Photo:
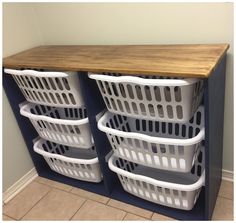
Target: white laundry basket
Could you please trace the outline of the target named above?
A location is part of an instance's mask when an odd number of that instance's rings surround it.
[[[52,106],[63,107],[77,107],[85,104],[84,103],[81,93],[81,89],[80,89],[78,76],[76,72],[58,72],[46,71],[26,70],[22,70],[4,69],[4,72],[12,75],[17,84],[21,90],[23,94],[28,101],[40,104]]]
[[[189,120],[197,109],[201,102],[203,93],[203,82],[199,79],[188,78],[184,79],[171,78],[152,76],[144,76],[140,77],[136,76],[128,76],[116,74],[106,73],[106,75],[96,74],[89,74],[89,77],[96,80],[105,103],[109,111],[119,114],[143,119],[176,122],[185,122]]]
[[[45,139],[58,143],[74,147],[83,148],[87,149],[92,147],[93,141],[90,129],[89,122],[86,112],[86,108],[84,106],[77,108],[66,108],[52,107],[30,103],[31,102],[27,102],[21,106],[20,111],[21,115],[28,117],[37,131],[40,136]]]
[[[160,170],[155,169],[136,164],[114,156],[114,155],[111,156],[108,163],[109,164],[109,168],[117,174],[124,190],[134,195],[146,200],[159,204],[175,208],[186,210],[191,210],[196,202],[201,190],[201,188],[204,184],[205,180],[204,159],[204,153],[201,151],[197,160],[191,172],[187,173],[179,173]]]
[[[34,147],[34,151],[39,154],[42,155],[52,170],[66,176],[76,179],[85,181],[96,182],[101,182],[102,176],[100,169],[99,163],[94,146],[88,150],[80,150],[70,147],[54,143],[40,138],[35,142]]]
[[[190,121],[186,123],[175,123],[159,122],[137,119],[116,114],[113,114],[107,111],[98,122],[98,127],[101,131],[105,132],[108,138],[116,156],[150,167],[172,171],[183,172],[189,172],[200,150],[202,140],[204,140],[204,107],[200,106],[196,113]]]

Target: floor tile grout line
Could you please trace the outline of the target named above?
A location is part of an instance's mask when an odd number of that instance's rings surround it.
[[[150,219],[151,221],[155,213],[154,211],[152,215],[151,215]]]
[[[115,208],[122,211],[124,211],[131,214],[134,214],[134,213],[128,211],[126,211],[124,209],[119,208],[109,205],[108,206]],[[135,213],[135,215],[139,216],[139,217],[144,217],[136,213]],[[145,218],[150,219],[146,217]],[[144,210],[146,210],[145,208]],[[151,215],[152,216],[153,214]],[[153,213],[153,212],[152,212]]]
[[[134,214],[123,210],[109,205],[96,201],[95,201],[91,199],[87,198],[81,206],[77,211],[72,217],[70,220],[71,220],[76,213],[80,210],[85,203],[86,201],[90,201],[98,203],[103,205],[106,206],[113,208],[117,210],[125,212],[125,215],[121,221],[123,221],[124,217],[129,213],[132,214]]]
[[[46,185],[47,186],[51,188],[52,189],[62,191],[69,194],[76,196],[80,198],[82,198],[86,200],[91,200],[89,201],[97,202],[101,204],[104,204],[105,206],[105,204],[99,201],[90,199],[90,198],[85,197],[71,192],[60,189],[52,186]]]
[[[74,188],[72,188],[69,190],[65,190],[51,185],[41,182],[36,182],[39,183],[43,185],[51,187],[65,192],[69,192]],[[53,181],[56,182],[58,181]],[[59,181],[58,183],[60,183]],[[68,186],[69,186],[69,185],[68,184]]]
[[[110,198],[106,196],[103,197],[107,197],[109,199],[106,202],[106,203],[101,202],[97,200],[86,197],[87,196],[79,195],[77,194],[72,192],[73,189],[77,187],[72,187],[69,191],[58,188],[53,186],[49,186],[49,185],[42,182],[37,182],[39,183],[53,188],[64,191],[65,192],[72,194],[85,199],[88,200],[95,202],[97,202],[101,204],[107,205],[107,206],[115,208],[119,210],[127,212],[126,213],[134,214],[134,213],[130,212],[128,212],[123,209],[110,205],[109,203],[111,199],[112,198]],[[153,211],[150,217],[145,217],[144,218],[148,219],[148,220],[150,219],[151,221],[151,219],[154,214],[154,213]],[[142,216],[136,213],[135,214],[136,215],[140,217],[142,217],[144,216]],[[146,209],[145,209],[143,210],[150,211]],[[93,193],[93,192],[88,191],[88,192]],[[79,189],[81,189],[80,187]],[[94,194],[96,194],[95,192]],[[101,194],[97,194],[99,195]],[[102,196],[104,195],[101,195]]]
[[[78,196],[79,197],[85,198],[86,199],[90,199],[90,200],[98,202],[103,204],[107,204],[109,202],[110,198],[106,196],[94,193],[94,194],[106,197],[107,198],[109,199],[104,203],[99,201],[98,201],[94,199],[94,200],[90,198],[88,198],[82,195],[78,195],[78,194],[72,192],[72,191],[75,187],[76,190],[76,187],[71,186],[71,189],[70,190],[66,190],[50,185],[49,185],[46,183],[36,181],[36,182],[41,184],[44,185],[60,190],[71,194],[74,195]],[[92,193],[94,192],[92,192],[85,190],[86,192]],[[78,189],[84,190],[85,189],[82,189],[78,187]],[[53,182],[57,182],[59,183],[61,182],[55,181]]]
[[[138,214],[129,213],[131,212],[126,212],[126,214],[122,220],[123,221],[127,221],[125,220],[124,220],[127,215],[129,214],[134,215],[139,217],[142,217],[140,216],[136,215]],[[148,218],[142,216],[143,217],[142,218],[148,221],[152,220]],[[126,220],[129,221],[133,221],[133,220]],[[134,222],[135,221],[137,220],[134,220]],[[140,221],[139,219],[138,221]],[[142,219],[141,221],[143,221]]]
[[[40,199],[40,200],[35,203],[29,210],[29,211],[28,211],[23,215],[24,216],[18,219],[20,220],[34,207],[43,197],[45,197],[52,189],[52,187],[51,187],[47,185],[47,186],[49,189],[49,191],[41,198]],[[18,195],[23,192],[24,189],[17,194]],[[12,200],[16,198],[16,196],[12,199]],[[9,217],[15,219],[15,218],[8,216]],[[17,219],[16,219],[17,222],[19,220]],[[35,181],[30,182],[32,183]],[[3,211],[2,214],[4,214]],[[36,183],[38,183],[37,181]]]
[[[232,200],[233,202],[233,197],[232,199],[227,197],[221,196],[223,195],[218,195],[217,197],[223,198],[228,200]]]
[[[72,193],[72,190],[76,187],[71,186],[71,190],[70,188],[69,192]]]
[[[105,202],[107,203],[104,203],[100,201],[86,197],[86,196],[75,194],[77,193],[67,192],[73,195],[75,195],[82,198],[92,201],[97,202],[101,204],[107,205],[107,204],[109,200],[107,201]],[[92,192],[91,191],[91,193],[92,193]],[[101,194],[101,196],[102,196],[102,195]]]
[[[86,200],[82,203],[81,207],[75,212],[77,213],[82,206],[83,206],[86,201]],[[15,220],[15,219],[11,217],[6,214],[3,214],[6,216]],[[125,219],[125,217],[129,212],[124,216]],[[49,193],[51,191],[47,192]],[[47,194],[45,195],[44,196],[48,195]],[[42,197],[42,199],[43,199],[43,198]],[[35,205],[36,205],[36,204],[35,203]],[[132,214],[132,213],[131,212],[131,214]],[[153,214],[154,216],[154,213]],[[73,219],[73,216],[72,217]],[[148,219],[147,218],[147,220],[148,220]],[[152,219],[151,218],[151,220],[152,220]]]
[[[17,219],[15,219],[15,218],[8,215],[4,213],[2,213],[2,217],[4,214],[5,216],[10,218],[14,220],[15,221],[17,221]]]
[[[87,200],[86,198],[78,209],[71,217],[70,219],[69,217],[69,221],[73,220],[72,219],[78,212],[82,207],[83,205],[84,207],[84,205],[87,201]]]
[[[39,177],[38,175],[32,182],[38,182],[40,178]]]
[[[110,206],[108,204],[111,199],[111,198],[108,197],[108,199],[106,203],[107,206]]]
[[[90,198],[81,197],[83,198],[89,201],[96,202],[100,204],[108,206],[110,205],[107,205],[107,201],[106,203],[99,202],[101,201],[94,200]],[[77,195],[78,196],[80,197],[81,196]],[[75,193],[75,195],[76,195],[76,194]],[[112,206],[110,206],[110,207],[111,207]],[[119,210],[120,210],[120,209],[119,208]]]
[[[110,205],[109,202],[112,199],[106,196],[102,195],[101,196],[107,197],[109,199],[104,203],[94,199],[88,198],[82,195],[78,195],[78,194],[72,192],[73,189],[77,187],[75,187],[71,186],[70,190],[66,190],[53,186],[47,184],[39,181],[41,179],[35,179],[36,182],[41,184],[44,185],[60,190],[65,192],[70,193],[77,196],[81,197],[85,199],[88,199],[92,201],[107,205],[114,208],[114,207],[115,206]],[[227,197],[221,196],[223,195],[218,195],[218,197],[229,200],[233,200],[232,201],[234,200]],[[154,214],[154,211],[150,218],[145,218],[148,219],[152,219],[152,218]],[[120,210],[124,211],[125,210],[116,207],[115,208],[119,209]],[[144,217],[138,214],[135,215],[142,217]],[[57,182],[59,183],[61,182],[55,181],[53,182]],[[89,191],[88,191],[90,193],[94,193]],[[134,213],[128,212],[129,213],[133,214]],[[46,177],[45,179],[47,179]],[[81,189],[80,187],[79,189]],[[94,194],[96,194],[95,192]],[[99,195],[101,194],[97,194]],[[146,210],[145,208],[144,210]]]
[[[109,204],[109,201],[106,205],[117,209],[123,211],[127,212],[128,213],[133,214],[135,213],[132,213],[126,210],[113,206]],[[146,209],[144,209],[142,210],[148,211],[152,213],[151,216],[152,217],[154,213],[155,212],[150,211]],[[136,213],[135,214],[136,215],[140,217],[142,217],[144,217],[140,215]],[[151,218],[149,218],[145,217],[143,218],[149,219]],[[126,204],[130,205],[131,204],[125,203]],[[134,207],[139,208],[139,207],[134,206]]]
[[[109,205],[109,203],[111,200],[112,199],[106,196],[104,196],[108,198],[109,199],[105,202],[107,203],[104,203],[94,200],[83,197],[77,194],[75,194],[71,192],[73,188],[73,187],[68,191],[46,184],[36,181],[38,183],[47,186],[49,189],[49,191],[27,211],[20,219],[20,220],[26,216],[31,210],[34,207],[49,193],[54,189],[63,191],[64,192],[74,195],[75,195],[84,199],[85,199],[82,204],[79,208],[71,218],[72,219],[75,214],[81,209],[87,200],[89,200],[103,204],[125,212],[126,213],[123,219],[127,216],[128,213],[133,214],[135,213],[127,212],[125,210],[115,207],[111,205]],[[223,199],[230,200],[233,202],[233,199],[232,199],[219,195],[217,196]],[[152,214],[150,218],[144,218],[152,220],[153,215],[154,217],[155,212],[152,212]],[[11,217],[6,214],[2,213],[4,215],[10,218],[15,220],[15,218]],[[140,215],[136,214],[135,215],[142,217],[144,217]]]
[[[88,201],[97,202],[92,200],[91,199],[87,199],[87,200],[86,199],[80,207],[75,213],[69,220],[70,222],[72,219],[84,205],[87,201]],[[123,218],[120,220],[123,221],[126,216],[129,212],[127,212],[123,210],[116,208],[114,209],[116,209],[120,211],[123,211],[125,214]],[[96,203],[104,204],[102,205],[109,206],[107,205],[103,203],[98,202]],[[110,206],[109,207],[115,208],[111,206]],[[132,214],[131,212],[130,214]]]
[[[35,207],[39,201],[40,202],[49,192],[54,189],[62,191],[70,194],[75,195],[84,199],[85,199],[82,204],[79,208],[75,213],[76,214],[84,204],[87,200],[89,200],[100,203],[104,205],[105,205],[109,206],[118,210],[124,211],[126,213],[123,219],[127,216],[128,213],[133,214],[132,212],[126,212],[125,210],[115,207],[111,205],[109,205],[109,203],[111,200],[112,199],[106,196],[104,196],[108,198],[109,199],[105,202],[107,203],[104,203],[94,200],[83,197],[77,194],[75,194],[71,192],[73,188],[73,187],[68,191],[69,190],[64,190],[60,188],[59,188],[46,184],[36,181],[34,182],[36,182],[43,185],[47,186],[49,189],[49,191],[38,201],[32,206],[32,208],[27,211],[25,215],[24,216],[19,219],[21,219],[30,212],[33,207]],[[233,199],[232,199],[219,195],[217,196],[223,199],[230,200],[233,202]],[[2,214],[10,218],[15,220],[15,218],[11,217],[6,214]],[[154,217],[155,212],[152,212],[152,214],[150,218],[152,220],[153,215]],[[142,217],[144,216],[139,215],[135,213],[135,215]],[[147,219],[149,219],[148,218],[144,217]],[[72,217],[73,218],[74,214]],[[92,191],[91,193],[93,193]]]
[[[75,187],[76,190],[76,187],[70,186],[72,187],[69,191],[61,189],[62,188],[58,188],[50,185],[51,186],[49,187],[55,188],[59,190],[60,190],[70,193],[79,197],[81,197],[88,200],[100,203],[101,204],[103,204],[111,207],[116,208],[122,211],[126,211],[120,208],[115,207],[111,205],[109,205],[109,201],[112,199],[110,197],[94,193],[94,194],[106,197],[107,198],[109,199],[104,203],[97,200],[86,197],[87,196],[79,195],[77,194],[72,192],[72,191]],[[38,182],[40,183],[44,185],[45,185],[49,186],[48,184],[42,182]],[[138,214],[136,214],[137,216],[142,217],[144,217]],[[94,192],[92,192],[85,190],[86,192],[92,193]],[[135,213],[128,212],[127,213],[133,214]],[[78,189],[84,190],[85,189],[82,189],[78,187]],[[150,219],[151,218],[145,217],[146,219]],[[151,216],[152,218],[153,213],[153,211]],[[149,211],[149,210],[144,209],[144,210]],[[47,179],[46,177],[45,179]],[[55,182],[57,182],[56,180]]]
[[[125,217],[127,216],[128,212],[125,212],[125,214],[121,221],[124,221]]]
[[[6,202],[3,201],[3,206],[9,204],[12,200],[17,198],[19,195],[20,194],[24,192],[28,186],[32,184],[34,182],[39,183],[34,180],[32,181],[21,190],[16,193],[11,199]]]
[[[78,195],[77,194],[72,192],[72,191],[74,188],[76,189],[77,187],[74,187],[67,184],[64,185],[66,185],[72,187],[68,190],[67,190],[53,186],[50,185],[46,183],[42,182],[39,181],[41,180],[36,178],[34,181],[38,183],[52,187],[63,191],[69,192],[73,194],[74,194]],[[222,195],[218,194],[219,197],[224,198],[231,200],[233,200],[233,198],[224,197],[224,195]],[[51,181],[57,182],[58,183],[63,184],[63,183],[57,181],[51,180]],[[42,178],[48,180],[50,180],[50,179],[45,178],[41,177]],[[102,195],[100,196],[102,196],[106,197],[110,199],[109,197]],[[106,205],[109,201],[109,200],[105,203]],[[93,193],[93,192],[88,191],[88,192]],[[81,188],[78,187],[80,190]],[[85,191],[87,191],[86,189]],[[94,194],[96,194],[95,192]],[[97,194],[99,195],[101,194]]]
[[[36,206],[46,195],[47,197],[47,194],[51,192],[51,191],[57,189],[55,190],[59,190],[69,194],[74,195],[83,199],[84,199],[84,200],[82,204],[79,208],[71,218],[75,215],[84,204],[88,199],[87,199],[83,197],[81,197],[75,194],[71,193],[67,191],[62,190],[48,185],[45,186],[48,186],[50,189],[40,200],[35,203],[35,205],[33,205],[25,215],[20,218],[21,221],[23,217],[24,218],[28,213],[29,212],[30,212],[32,208]],[[46,184],[41,183],[44,185]]]
[[[51,192],[53,188],[49,186],[47,186],[51,189],[41,198],[27,211],[19,220],[21,221],[34,207],[45,197]]]

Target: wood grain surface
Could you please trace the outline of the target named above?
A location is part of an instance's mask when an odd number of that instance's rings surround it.
[[[182,45],[92,45],[40,46],[3,59],[3,66],[6,68],[40,68],[58,71],[83,71],[99,73],[104,72],[117,72],[136,75],[134,74],[160,75],[182,77],[195,77],[206,78],[210,75],[229,47],[229,44],[196,44],[188,45],[184,44]]]

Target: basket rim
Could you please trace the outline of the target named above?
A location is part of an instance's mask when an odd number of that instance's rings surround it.
[[[5,68],[4,71],[5,73],[13,75],[21,76],[25,76],[42,77],[55,77],[53,78],[60,77],[66,77],[70,76],[74,74],[76,74],[76,72],[67,71],[63,72],[53,71],[39,71],[27,69],[23,70],[18,70]]]
[[[20,114],[30,119],[37,120],[41,120],[46,121],[52,123],[58,124],[71,125],[80,125],[89,123],[89,121],[88,117],[78,120],[77,120],[59,119],[50,117],[45,115],[38,115],[32,114],[29,110],[30,106],[35,104],[36,103],[26,102],[20,109]],[[87,109],[84,106],[81,106],[76,108],[80,109],[78,108],[83,108]],[[58,108],[56,107],[55,107],[56,109]]]
[[[108,165],[111,170],[116,173],[123,176],[136,180],[148,183],[159,187],[163,187],[175,190],[188,191],[193,191],[198,189],[204,185],[205,179],[205,168],[204,170],[199,178],[195,183],[186,185],[184,184],[180,184],[163,181],[157,180],[150,177],[144,176],[145,175],[131,173],[120,168],[115,165],[114,162],[117,157],[113,154],[109,159],[108,161]]]
[[[88,73],[89,78],[101,81],[105,81],[117,83],[132,83],[142,85],[157,86],[184,86],[193,84],[201,80],[202,79],[196,78],[176,79],[147,79],[139,77],[133,76],[111,76],[100,74],[92,73]]]
[[[173,145],[188,146],[198,143],[204,139],[205,137],[205,129],[206,128],[202,127],[199,133],[195,136],[191,138],[185,139],[168,138],[162,137],[149,136],[149,135],[143,133],[129,132],[125,132],[117,129],[113,129],[108,127],[106,127],[104,123],[109,116],[114,114],[108,111],[99,119],[98,123],[98,127],[99,129],[107,134],[110,134],[125,138],[132,138],[141,140],[146,141],[150,143],[155,143],[169,145],[169,144]]]
[[[42,138],[40,138],[34,143],[33,147],[34,151],[39,154],[46,157],[50,158],[54,158],[67,162],[75,163],[80,164],[95,164],[99,162],[97,157],[90,159],[82,159],[67,157],[62,155],[50,153],[43,150],[42,147],[43,142],[44,142],[48,141]]]

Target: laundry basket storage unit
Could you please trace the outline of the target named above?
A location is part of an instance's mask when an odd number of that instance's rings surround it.
[[[51,142],[40,138],[35,142],[34,147],[34,151],[39,154],[42,155],[52,170],[61,174],[75,179],[87,181],[92,182],[101,182],[102,176],[100,168],[99,163],[94,146],[87,150],[79,150],[76,148],[66,146]]]
[[[124,190],[134,195],[146,200],[159,204],[175,208],[186,210],[191,210],[194,206],[200,193],[201,189],[204,184],[205,180],[204,159],[204,154],[201,150],[198,157],[195,162],[195,164],[192,169],[190,173],[179,173],[160,170],[155,169],[148,167],[143,166],[112,155],[109,160],[109,168],[117,174]]]
[[[196,78],[174,78],[158,76],[130,76],[111,73],[99,74],[94,74],[90,73],[89,77],[96,80],[98,86],[108,110],[115,113],[137,118],[175,122],[184,122],[189,121],[197,109],[201,102],[203,94],[203,81]]]
[[[98,128],[102,131],[106,133],[113,150],[116,156],[150,167],[172,171],[183,172],[189,172],[200,150],[201,145],[204,138],[204,107],[200,106],[195,114],[189,122],[185,123],[171,123],[137,119],[116,114],[112,114],[108,110],[98,122]]]
[[[82,106],[78,108],[63,108],[46,106],[27,102],[20,107],[20,113],[24,116],[29,118],[35,128],[40,136],[45,139],[49,140],[53,142],[74,147],[83,148],[87,149],[92,147],[93,141],[90,129],[89,121],[87,116],[86,107]]]
[[[40,104],[45,105],[61,107],[77,107],[83,105],[84,103],[81,93],[78,76],[76,72],[60,72],[46,71],[26,70],[22,70],[4,69],[4,73],[11,74],[27,100],[31,102]]]
[[[37,172],[42,177],[116,200],[174,219],[187,221],[194,220],[211,220],[222,179],[222,155],[224,151],[223,143],[225,92],[225,84],[228,44],[216,44],[174,44],[162,45],[158,44],[134,45],[108,45],[38,46],[3,59],[3,87],[20,129]],[[76,127],[79,121],[83,121],[88,117],[83,113],[77,117],[76,112],[81,108],[87,110],[91,131],[84,140],[89,142],[83,148],[75,132],[85,133],[80,127],[88,125],[80,122],[79,131]],[[30,104],[30,108],[21,109],[21,114],[30,118],[34,126],[25,118],[19,115],[19,103],[23,108],[25,97]],[[35,125],[40,135],[40,141],[35,142]],[[33,104],[44,106],[45,112],[41,106],[36,110]],[[32,141],[34,141],[34,148],[36,152],[32,152]]]

